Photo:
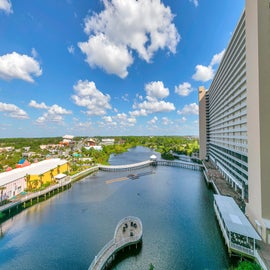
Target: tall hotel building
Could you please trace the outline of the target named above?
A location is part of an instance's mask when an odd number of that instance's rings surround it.
[[[246,6],[232,37],[210,87],[207,91],[203,87],[199,87],[199,109],[200,117],[199,121],[200,133],[200,156],[202,160],[209,159],[214,163],[224,177],[241,195],[246,202],[246,214],[264,241],[270,244],[270,0],[246,0]]]

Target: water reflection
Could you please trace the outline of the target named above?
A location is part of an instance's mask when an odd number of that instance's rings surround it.
[[[225,269],[229,264],[224,245],[216,222],[212,205],[213,199],[212,193],[206,186],[200,172],[177,168],[164,167],[158,166],[154,174],[146,175],[135,180],[127,180],[106,185],[106,180],[124,176],[128,173],[117,173],[99,172],[76,183],[69,190],[24,211],[2,225],[3,236],[0,240],[0,269],[87,269],[95,255],[113,236],[115,227],[119,220],[126,216],[131,215],[137,216],[142,220],[144,231],[142,248],[139,254],[123,259],[113,269],[148,269],[150,262],[154,265],[155,269]],[[137,148],[118,156],[113,156],[110,161],[114,164],[125,164],[146,160],[152,153],[151,149]]]

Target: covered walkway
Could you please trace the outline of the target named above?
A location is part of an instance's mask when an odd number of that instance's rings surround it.
[[[247,218],[240,209],[236,203],[233,198],[226,196],[218,195],[214,195],[214,208],[218,221],[228,249],[229,253],[235,253],[246,256],[254,258],[256,257],[256,241],[261,239],[261,238],[251,224]]]

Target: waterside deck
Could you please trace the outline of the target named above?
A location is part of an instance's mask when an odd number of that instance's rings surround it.
[[[128,216],[119,221],[116,227],[113,239],[107,243],[95,257],[90,266],[89,265],[89,270],[102,270],[107,268],[112,262],[115,258],[117,252],[128,246],[135,245],[135,246],[142,241],[143,229],[141,220],[138,217]]]
[[[20,197],[15,199],[9,203],[0,206],[0,212],[8,212],[10,213],[12,209],[17,208],[17,209],[22,206],[23,206],[24,209],[29,201],[31,206],[34,203],[34,199],[37,203],[38,202],[43,199],[45,199],[45,200],[49,197],[51,197],[55,193],[59,193],[59,192],[71,187],[71,180],[68,176],[65,181],[49,187],[43,190],[36,192],[24,195]]]

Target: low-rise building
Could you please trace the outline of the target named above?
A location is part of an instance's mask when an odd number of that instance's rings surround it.
[[[35,163],[28,166],[1,173],[0,174],[0,188],[2,189],[1,200],[10,199],[15,196],[26,190],[30,190],[38,188],[45,184],[49,184],[56,181],[55,176],[62,173],[69,173],[69,163],[65,160],[56,158],[54,159],[50,159]]]
[[[104,138],[102,139],[100,144],[103,145],[113,145],[115,143],[115,139],[113,138]]]
[[[96,140],[92,138],[88,138],[87,140],[86,138],[85,145],[88,146],[95,146],[96,144]]]

